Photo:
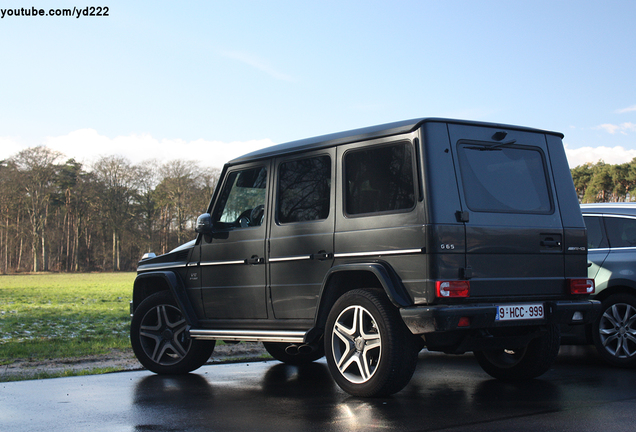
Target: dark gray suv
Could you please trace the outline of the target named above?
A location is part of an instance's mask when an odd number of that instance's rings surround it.
[[[595,289],[586,269],[586,232],[559,133],[515,126],[433,118],[411,120],[291,142],[252,153],[226,163],[208,209],[196,222],[197,239],[165,255],[140,260],[131,303],[131,343],[140,362],[155,373],[187,373],[207,362],[216,341],[261,341],[275,359],[299,365],[325,356],[331,373],[338,385],[353,396],[387,395],[399,391],[411,380],[421,348],[453,354],[473,351],[484,371],[500,379],[531,379],[549,370],[560,348],[560,325],[590,323],[600,304],[587,298]]]
[[[631,367],[636,366],[636,204],[624,203],[581,204],[583,215],[588,231],[588,257],[589,263],[588,276],[595,278],[596,284],[595,298],[603,302],[600,315],[588,328],[588,341],[593,342],[601,356],[609,363],[616,366]]]

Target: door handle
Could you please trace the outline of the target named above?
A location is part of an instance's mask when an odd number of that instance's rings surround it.
[[[310,255],[310,259],[313,260],[318,260],[322,261],[330,259],[333,257],[333,253],[328,253],[324,251],[319,251],[318,253]]]
[[[264,263],[264,258],[259,257],[256,255],[253,256],[247,259],[245,259],[245,264],[251,265],[255,265]]]

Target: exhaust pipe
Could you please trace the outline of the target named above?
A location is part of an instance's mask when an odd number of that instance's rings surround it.
[[[311,353],[317,349],[313,346],[309,344],[304,344],[298,345],[294,344],[290,344],[285,348],[285,352],[289,355],[295,356],[296,355],[306,355]]]
[[[299,349],[298,345],[294,344],[290,344],[285,348],[285,352],[289,355],[298,355],[299,353]]]

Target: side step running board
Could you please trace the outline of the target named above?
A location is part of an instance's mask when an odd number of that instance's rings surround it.
[[[276,342],[303,343],[305,339],[306,331],[282,331],[278,330],[272,331],[226,330],[191,329],[189,332],[191,338],[196,339],[235,341],[264,342]]]

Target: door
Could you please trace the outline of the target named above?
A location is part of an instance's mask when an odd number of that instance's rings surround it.
[[[466,267],[464,272],[471,280],[471,297],[483,297],[553,295],[562,295],[565,272],[564,259],[564,236],[558,202],[550,172],[549,152],[544,134],[523,131],[449,124],[451,146],[456,163],[456,169],[462,208],[458,216],[466,226]]]
[[[609,253],[609,246],[607,237],[605,231],[602,215],[584,214],[583,216],[587,230],[588,267],[588,277],[597,278],[599,271],[603,266],[603,264]],[[597,292],[600,291],[599,286],[601,283],[606,284],[610,275],[606,275],[606,277],[602,277],[603,280],[597,280],[596,283]]]
[[[313,319],[315,312],[323,280],[333,261],[334,199],[335,152],[333,148],[320,152],[276,160],[275,203],[271,227],[269,260],[271,284],[271,297],[274,314],[276,319]]]
[[[267,318],[265,249],[268,166],[260,164],[240,167],[227,172],[222,191],[212,212],[214,234],[202,239],[200,263],[203,301],[206,317],[210,319],[252,319]]]

